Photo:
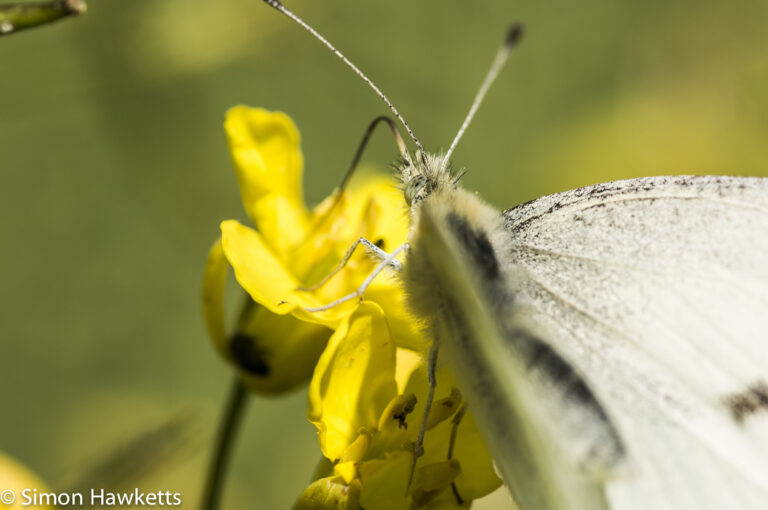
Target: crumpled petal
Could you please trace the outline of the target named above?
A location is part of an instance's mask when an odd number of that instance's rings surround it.
[[[309,215],[303,202],[302,185],[303,159],[299,146],[300,138],[297,128],[290,117],[281,112],[272,112],[258,108],[252,108],[240,105],[228,110],[224,125],[245,209],[256,227],[273,250],[281,254],[304,238],[309,220]]]
[[[321,449],[328,459],[339,459],[347,448],[357,437],[361,428],[372,430],[377,426],[380,415],[397,392],[397,386],[394,378],[395,370],[395,347],[389,335],[389,330],[382,310],[377,304],[365,301],[337,328],[317,364],[309,389],[309,419],[317,426]]]

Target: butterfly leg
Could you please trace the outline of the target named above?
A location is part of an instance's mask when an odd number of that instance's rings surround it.
[[[364,281],[356,291],[320,307],[308,308],[304,309],[309,312],[318,312],[327,310],[343,303],[359,297],[364,293],[373,281],[386,267],[390,266],[399,268],[401,263],[395,259],[398,255],[409,247],[408,242],[395,249],[391,254],[387,254],[385,258],[380,262],[374,270]]]
[[[414,476],[418,457],[422,455],[424,437],[425,435],[427,424],[436,386],[436,367],[438,356],[438,341],[433,341],[429,352],[428,367],[427,365],[429,386],[424,413],[420,426],[416,443],[414,447],[414,453],[408,483],[409,488]]]
[[[354,253],[357,247],[362,244],[368,253],[372,255],[380,262],[387,258],[389,254],[374,243],[363,237],[358,238],[346,253],[339,264],[326,276],[318,283],[314,285],[306,287],[298,287],[297,290],[304,291],[313,291],[323,286],[334,276],[344,268]],[[400,261],[392,259],[389,266],[398,271],[402,268]]]
[[[456,414],[452,420],[452,426],[447,457],[448,460],[452,459],[458,431],[458,427],[467,411],[467,406],[465,402]],[[451,482],[451,488],[459,506],[463,504],[463,500],[460,495],[456,486],[455,482]]]

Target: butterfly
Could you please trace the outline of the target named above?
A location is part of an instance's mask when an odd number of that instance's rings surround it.
[[[551,195],[500,213],[463,188],[450,166],[451,153],[511,49],[520,37],[520,27],[513,26],[453,144],[445,155],[427,154],[400,114],[372,82],[325,39],[276,0],[264,0],[319,38],[378,93],[410,135],[418,150],[411,156],[398,137],[403,157],[397,169],[410,210],[411,226],[407,244],[389,254],[368,245],[381,261],[377,271],[389,266],[399,269],[410,308],[427,325],[434,342],[430,356],[430,379],[433,384],[438,354],[451,367],[516,503],[524,510],[561,509],[764,509],[768,496],[768,179],[706,176],[654,177],[600,184]],[[401,251],[406,253],[402,264],[394,259]]]
[[[557,508],[763,508],[768,490],[768,179],[725,177],[656,177],[601,184],[541,198],[500,214],[460,188],[421,204],[403,273],[405,287],[416,312],[428,321],[476,416],[508,486],[522,509]]]

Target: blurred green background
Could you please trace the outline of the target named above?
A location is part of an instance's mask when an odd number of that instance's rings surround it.
[[[315,40],[258,0],[91,0],[88,15],[0,39],[0,283],[0,403],[0,448],[30,465],[53,484],[84,469],[109,450],[184,409],[194,409],[212,433],[231,375],[208,342],[200,314],[200,282],[206,254],[222,219],[244,217],[221,125],[226,108],[239,103],[287,111],[302,130],[307,198],[312,203],[326,195],[340,179],[369,120],[387,111],[377,98]],[[455,165],[468,167],[465,184],[501,208],[548,193],[601,181],[652,174],[699,173],[768,174],[768,3],[763,0],[729,3],[710,1],[580,2],[400,0],[359,2],[294,0],[287,3],[366,71],[399,108],[427,148],[438,150],[450,144],[510,20],[521,20],[528,26],[525,39],[504,70],[455,155]],[[304,392],[279,400],[253,399],[238,445],[224,501],[225,509],[286,508],[306,484],[319,454],[313,429],[306,421]],[[161,488],[183,491],[185,508],[193,508],[199,495],[208,441],[204,441],[162,481]],[[382,131],[365,159],[383,166],[396,155],[391,138]]]

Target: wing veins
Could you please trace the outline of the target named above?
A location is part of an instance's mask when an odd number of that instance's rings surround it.
[[[523,268],[529,276],[531,282],[535,284],[542,290],[564,305],[605,328],[609,331],[616,333],[616,335],[624,338],[639,349],[644,352],[640,345],[639,340],[632,337],[623,332],[618,330],[590,312],[578,306],[556,292],[550,287],[537,278],[538,275],[533,273],[530,267],[524,263],[518,263],[518,267]]]
[[[515,249],[520,248],[520,249],[554,257],[566,258],[610,266],[636,272],[664,278],[668,276],[667,274],[638,266],[628,265],[611,260],[585,256],[538,247],[529,244],[521,243],[513,245]],[[736,279],[725,278],[722,272],[713,277],[711,273],[707,276],[713,281],[726,283],[725,284],[740,288],[746,294],[755,295],[754,291],[750,288],[743,285]]]
[[[709,427],[701,428],[701,424],[696,425],[697,421],[692,419],[687,412],[677,406],[670,406],[666,409],[676,411],[669,413],[675,423],[683,429],[689,431],[703,447],[718,457],[728,461],[731,466],[737,469],[742,470],[731,458],[720,451],[713,444],[705,439]],[[646,350],[641,348],[638,342],[630,336],[610,326],[593,314],[577,306],[555,292],[548,286],[537,279],[529,267],[522,267],[523,264],[518,264],[529,276],[530,280],[542,290],[550,295],[556,300],[561,302],[566,306],[610,331],[616,332],[617,335],[626,339],[642,352],[649,354]],[[663,367],[674,372],[670,365],[656,356],[651,355],[650,358]],[[551,316],[549,317],[565,329],[575,334],[574,330]],[[677,382],[690,391],[690,385],[683,382]],[[707,399],[702,399],[700,392],[694,392],[702,402],[707,402]],[[661,397],[666,400],[665,395],[651,391],[653,394]],[[645,377],[645,373],[637,372],[641,377]],[[673,402],[680,404],[676,397]],[[653,405],[659,407],[657,400]]]
[[[662,273],[638,268],[609,261],[538,248],[528,245],[517,245],[523,248],[551,255],[597,263],[603,263],[658,278],[662,284],[666,275]],[[536,285],[571,309],[592,319],[597,323],[606,326],[606,322],[601,320],[593,314],[585,311],[573,304],[534,276],[541,276],[533,272],[532,268],[525,263],[526,271]],[[690,298],[673,287],[673,290],[686,308],[704,322],[722,338],[728,338],[726,332],[706,314],[699,313]],[[727,371],[704,356],[702,351],[696,343],[687,342],[675,332],[674,336],[681,340],[695,351],[700,354],[702,359],[707,360],[711,369],[745,386],[749,381],[742,378],[733,372]],[[755,294],[752,290],[746,287],[740,286],[745,294]],[[641,342],[634,340],[633,344],[648,354],[647,350],[641,348]],[[732,284],[730,280],[722,279],[727,284]],[[633,339],[625,335],[621,335],[631,341]],[[670,332],[674,332],[671,328],[665,327]],[[614,328],[608,328],[612,331],[618,331]],[[659,360],[654,355],[652,359]],[[666,326],[665,322],[658,323]]]

